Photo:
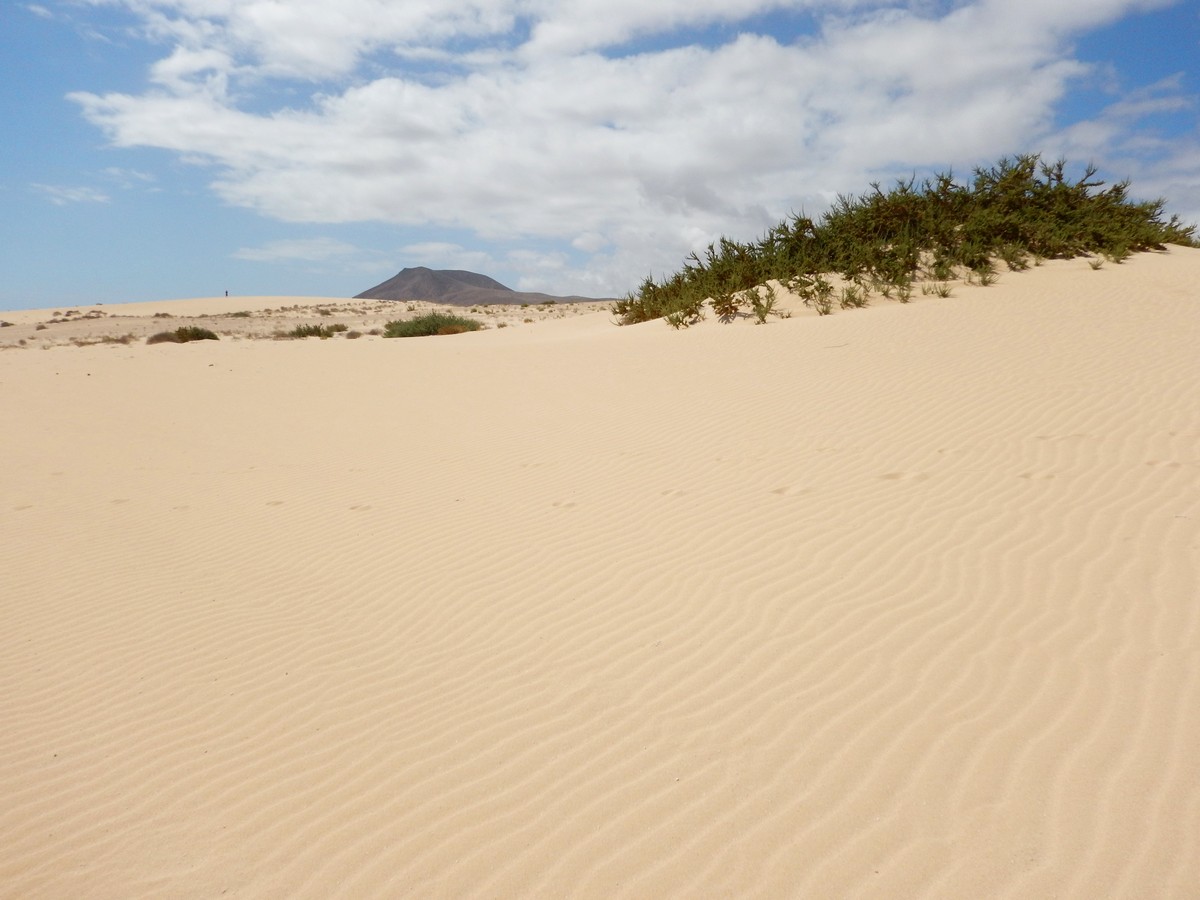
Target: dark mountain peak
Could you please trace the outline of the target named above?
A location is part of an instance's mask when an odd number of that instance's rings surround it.
[[[477,288],[509,291],[511,289],[496,280],[482,274],[461,270],[434,270],[424,266],[404,268],[393,280],[445,284],[451,282]]]
[[[481,301],[475,296],[480,292],[512,293],[511,289],[485,275],[459,270],[434,270],[423,266],[406,268],[390,279],[358,295],[359,299],[412,300],[429,300],[438,302],[470,305]],[[485,300],[481,302],[501,302],[493,300]]]

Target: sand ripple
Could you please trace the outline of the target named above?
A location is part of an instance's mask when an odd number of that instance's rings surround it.
[[[1200,878],[1200,785],[1193,760],[1200,741],[1200,405],[1199,251],[1175,251],[1091,273],[1084,262],[1054,264],[957,297],[753,328],[547,326],[420,341],[60,349],[0,355],[3,598],[0,894],[7,896],[562,896],[1195,897]]]

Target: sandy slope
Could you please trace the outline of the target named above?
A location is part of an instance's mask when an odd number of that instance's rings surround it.
[[[1200,578],[1200,251],[1177,250],[1090,272],[1084,260],[1056,263],[943,299],[736,328],[611,327],[606,314],[440,339],[71,347],[0,352],[0,562],[4,634],[0,641],[0,895],[13,897],[412,896],[1197,897],[1200,890]]]

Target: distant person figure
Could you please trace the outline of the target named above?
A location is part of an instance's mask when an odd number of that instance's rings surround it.
[[[229,295],[229,293],[227,289],[225,292],[225,297],[228,297]]]

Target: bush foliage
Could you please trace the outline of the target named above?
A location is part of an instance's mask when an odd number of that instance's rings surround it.
[[[637,290],[612,306],[623,325],[665,317],[678,327],[701,318],[705,300],[719,301],[718,317],[728,321],[737,313],[734,296],[772,279],[813,289],[820,275],[835,272],[854,284],[889,285],[901,300],[908,300],[913,280],[921,274],[943,283],[965,268],[968,278],[986,285],[995,279],[994,259],[1002,259],[1011,270],[1019,270],[1039,259],[1097,255],[1119,260],[1135,252],[1163,249],[1167,243],[1195,246],[1194,226],[1186,226],[1175,216],[1164,219],[1165,200],[1131,201],[1126,180],[1106,188],[1090,164],[1078,180],[1068,179],[1063,159],[1048,165],[1036,154],[1003,159],[993,167],[975,169],[969,184],[959,184],[949,172],[918,183],[914,177],[885,192],[875,182],[868,193],[858,197],[840,196],[818,222],[799,214],[780,224],[754,243],[740,243],[723,237],[701,254],[690,253],[681,271],[659,283],[648,277]],[[806,303],[827,310],[828,294],[816,291]],[[865,300],[852,293],[842,305],[865,305]]]
[[[459,316],[440,313],[430,313],[413,319],[391,321],[385,324],[383,337],[388,338],[442,335],[446,335],[479,330],[484,326],[476,320]]]
[[[291,331],[286,333],[285,337],[300,339],[311,337],[317,337],[323,339],[327,339],[338,333],[348,331],[348,325],[338,323],[333,325],[315,324],[304,324],[297,326]]]
[[[183,326],[173,331],[161,332],[148,337],[146,344],[169,343],[183,343],[201,340],[219,340],[218,335],[211,330],[195,326]]]

